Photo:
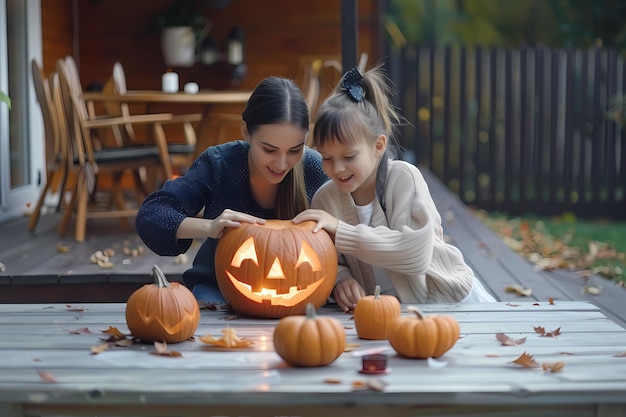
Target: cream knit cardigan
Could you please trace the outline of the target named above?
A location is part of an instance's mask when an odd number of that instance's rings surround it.
[[[377,199],[375,203],[369,226],[360,224],[351,195],[339,190],[333,181],[328,181],[317,191],[310,207],[324,210],[340,220],[335,237],[335,244],[339,260],[339,267],[336,282],[350,275],[359,282],[367,294],[373,294],[376,285],[372,265],[383,267],[403,303],[461,302],[469,293],[475,279],[474,273],[464,261],[462,254],[457,248],[444,242],[441,219],[422,174],[416,166],[403,161],[389,161],[384,194],[386,215]]]

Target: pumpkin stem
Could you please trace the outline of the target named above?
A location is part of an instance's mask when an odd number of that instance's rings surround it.
[[[420,309],[416,306],[408,306],[407,309],[407,311],[415,313],[418,319],[423,319],[424,317],[424,316]]]
[[[316,312],[315,306],[311,303],[307,303],[306,308],[306,315],[307,319],[315,319],[317,315]]]
[[[153,274],[153,278],[154,278],[156,286],[160,288],[167,287],[170,285],[165,276],[165,275],[161,269],[155,264],[152,269]]]
[[[378,285],[375,286],[374,297],[375,299],[379,299],[380,297],[381,287]]]

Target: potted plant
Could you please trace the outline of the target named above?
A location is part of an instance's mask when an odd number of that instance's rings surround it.
[[[208,32],[210,28],[210,20],[198,10],[196,6],[196,2],[187,0],[175,0],[157,19],[157,23],[161,31],[161,43],[164,60],[167,66],[173,66],[190,67],[196,62],[196,46]]]

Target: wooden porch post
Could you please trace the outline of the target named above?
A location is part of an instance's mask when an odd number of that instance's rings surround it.
[[[341,40],[342,66],[345,72],[357,65],[358,37],[358,13],[357,0],[341,0]]]

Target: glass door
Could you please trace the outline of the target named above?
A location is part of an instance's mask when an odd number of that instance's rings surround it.
[[[43,130],[41,113],[37,103],[31,76],[30,62],[33,57],[41,63],[41,22],[39,0],[0,0],[0,90],[10,96],[12,104],[11,109],[4,103],[0,103],[0,223],[27,214],[36,201],[39,188],[45,179]]]

